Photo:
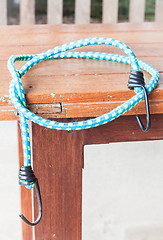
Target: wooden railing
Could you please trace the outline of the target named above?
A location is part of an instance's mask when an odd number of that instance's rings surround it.
[[[61,24],[63,20],[63,0],[47,0],[47,24]],[[91,0],[75,0],[75,24],[86,24],[90,23]],[[20,24],[24,25],[33,24],[35,23],[35,0],[20,0]],[[102,21],[104,23],[118,23],[118,12],[119,0],[103,0]],[[145,10],[145,0],[130,0],[129,15],[129,22],[140,23],[144,22]],[[7,25],[7,0],[0,0],[0,25]],[[156,0],[155,9],[155,21],[159,22],[163,22],[163,0]]]

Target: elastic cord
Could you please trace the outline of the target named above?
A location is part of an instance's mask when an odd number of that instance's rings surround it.
[[[146,71],[152,75],[150,80],[146,86],[147,93],[149,94],[156,86],[159,79],[159,75],[158,71],[148,64],[143,61],[137,59],[136,57],[129,47],[123,43],[117,40],[106,38],[88,38],[84,39],[59,46],[40,54],[30,55],[19,55],[11,56],[8,62],[8,68],[12,76],[12,80],[10,86],[10,97],[13,103],[17,110],[20,114],[20,119],[22,136],[24,156],[24,166],[30,166],[31,162],[31,156],[30,143],[28,121],[29,120],[38,124],[45,127],[53,129],[70,131],[71,130],[77,130],[86,129],[108,123],[109,122],[123,114],[128,111],[144,98],[144,93],[140,87],[134,87],[135,94],[133,97],[123,104],[114,109],[110,112],[96,118],[84,121],[65,123],[54,121],[48,120],[36,115],[27,109],[26,106],[25,94],[22,86],[21,77],[32,67],[38,63],[46,59],[70,58],[93,59],[98,59],[123,63],[131,65],[133,71],[139,72],[140,68]],[[66,51],[85,46],[89,45],[111,45],[119,48],[123,50],[128,56],[128,57],[113,54],[96,52],[68,52]],[[18,72],[14,65],[15,61],[28,61]],[[28,186],[29,188],[32,186]]]

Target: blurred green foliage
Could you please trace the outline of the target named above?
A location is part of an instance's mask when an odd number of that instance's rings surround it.
[[[63,0],[63,15],[65,16],[69,16],[67,17],[73,16],[74,18],[74,14],[75,10],[74,11],[75,5],[75,0]]]
[[[145,19],[150,21],[154,20],[155,6],[155,0],[147,0],[146,3],[145,18]]]
[[[47,0],[36,0],[35,3],[36,9],[36,13],[39,14],[43,14],[47,13]]]
[[[119,17],[118,15],[120,21],[123,21],[128,20],[129,16],[129,0],[119,0],[119,9],[118,13]]]
[[[95,19],[101,20],[102,18],[102,0],[91,0],[91,17]],[[119,0],[119,20],[122,21],[128,20],[129,10],[129,0]],[[155,0],[146,0],[145,17],[146,20],[151,21],[149,20],[154,20],[155,4]],[[63,0],[64,7],[63,10],[63,15],[66,16],[74,16],[74,10],[75,0]],[[47,0],[36,0],[36,10],[37,14],[41,14],[46,13],[47,9]]]

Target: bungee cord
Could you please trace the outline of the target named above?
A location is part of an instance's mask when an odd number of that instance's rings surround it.
[[[21,169],[19,175],[19,181],[20,185],[24,185],[30,189],[36,186],[37,194],[39,205],[39,215],[37,219],[34,223],[30,223],[23,215],[19,216],[28,224],[34,226],[40,221],[42,214],[42,208],[41,197],[37,178],[35,177],[31,167],[31,149],[30,144],[29,125],[28,127],[29,120],[42,126],[53,129],[70,131],[73,130],[81,130],[99,126],[107,123],[113,120],[128,111],[144,98],[145,99],[147,118],[147,125],[144,127],[138,115],[136,117],[140,126],[143,131],[148,131],[150,127],[150,113],[149,108],[148,95],[157,85],[159,78],[159,74],[157,70],[144,61],[138,60],[130,48],[125,44],[117,40],[109,38],[86,38],[59,46],[56,47],[40,54],[26,55],[12,55],[8,61],[8,68],[12,77],[9,90],[10,97],[12,102],[19,113],[24,157],[24,165]],[[26,101],[21,78],[32,67],[44,60],[51,59],[62,59],[65,58],[92,59],[97,59],[122,63],[129,64],[132,68],[128,83],[128,87],[135,90],[135,95],[130,99],[121,105],[109,112],[95,118],[84,121],[66,123],[54,121],[47,119],[45,119],[33,113],[26,108]],[[111,45],[120,48],[127,56],[120,55],[101,52],[68,52],[71,50],[89,45]],[[150,74],[151,78],[146,86],[143,75],[143,74],[140,70],[140,68]],[[17,71],[14,65],[15,61],[27,61],[19,71]]]

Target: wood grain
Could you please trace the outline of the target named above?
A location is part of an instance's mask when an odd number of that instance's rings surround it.
[[[17,45],[21,47],[20,51],[24,49],[22,47],[27,45],[34,46],[41,46],[39,45],[45,46],[47,51],[47,45],[51,45],[56,46],[73,41],[79,40],[84,38],[93,37],[106,37],[115,39],[120,40],[125,43],[128,44],[134,43],[139,44],[137,43],[146,44],[154,43],[152,44],[162,43],[162,31],[155,31],[154,35],[152,31],[147,31],[143,33],[142,31],[133,31],[132,34],[128,31],[118,31],[120,32],[112,31],[106,31],[102,32],[102,29],[99,29],[99,33],[98,31],[92,31],[92,30],[96,25],[91,26],[93,25],[90,24],[90,29],[87,29],[87,32],[85,31],[79,33],[77,32],[64,32],[58,33],[53,30],[54,31],[49,31],[45,35],[44,31],[38,34],[37,31],[27,32],[23,35],[21,31],[16,34],[16,32],[12,35],[12,39],[13,40],[9,41],[9,35],[11,38],[11,33],[2,34],[0,42],[0,46],[9,46],[7,45],[13,46]],[[49,30],[51,29],[49,25]],[[106,28],[108,27],[106,24]],[[68,25],[67,28],[69,28]]]
[[[21,212],[27,219],[31,220],[32,218],[32,197],[31,190],[28,189],[23,186],[20,187],[21,193]],[[22,221],[22,232],[23,240],[31,240],[33,239],[33,235],[32,228],[26,224]],[[23,156],[22,142],[21,135],[20,124],[18,120],[18,131],[19,149],[19,164],[20,168],[24,165]]]
[[[96,144],[101,144],[117,142],[123,142],[138,141],[159,140],[163,139],[163,114],[157,114],[151,116],[151,127],[149,131],[147,132],[143,132],[140,128],[138,124],[135,116],[122,116],[115,120],[109,123],[96,128],[92,128],[85,131],[84,134],[84,143],[85,145]],[[140,117],[144,124],[146,123],[146,120],[144,115],[140,116]]]
[[[98,36],[113,37],[132,44],[133,48],[138,50],[138,54],[156,67],[157,67],[161,74],[161,80],[158,87],[150,96],[150,103],[152,114],[152,125],[150,131],[146,133],[141,131],[136,120],[135,116],[123,116],[101,127],[80,131],[69,132],[52,130],[32,124],[32,142],[33,164],[34,172],[39,181],[43,204],[43,217],[40,223],[35,227],[35,240],[55,239],[58,240],[82,240],[82,169],[84,165],[83,156],[83,146],[89,144],[130,141],[139,141],[159,139],[163,139],[163,114],[154,114],[163,112],[163,71],[161,62],[163,57],[161,49],[163,45],[163,26],[159,24],[129,25],[123,24],[117,25],[110,25],[48,26],[32,26],[9,28],[1,27],[0,50],[0,62],[2,71],[0,82],[1,86],[0,95],[0,117],[8,119],[12,118],[15,112],[14,108],[10,102],[7,91],[10,80],[9,74],[5,66],[6,60],[12,53],[17,54],[28,52],[44,50],[54,44],[54,46],[67,42],[89,36]],[[73,60],[56,60],[56,64],[54,68],[54,61],[46,61],[33,68],[23,78],[23,83],[27,99],[28,107],[42,115],[51,118],[56,118],[61,117],[63,121],[77,121],[81,117],[91,117],[99,115],[107,111],[125,101],[133,95],[133,91],[128,90],[126,86],[129,72],[129,67],[121,64],[107,63],[103,61]],[[31,191],[22,188],[22,212],[31,220]],[[23,226],[23,240],[32,240],[32,230],[27,225]],[[144,101],[136,107],[128,114],[144,114]],[[34,195],[34,207],[35,219],[37,216],[37,199]],[[22,165],[22,149],[19,129],[20,161]],[[53,104],[59,112],[53,112]],[[104,47],[98,49],[105,51],[109,51]],[[75,116],[78,118],[66,119],[71,116]],[[146,74],[146,80],[148,81],[150,75]],[[146,116],[141,116],[144,122]],[[16,66],[19,70],[20,63]]]
[[[42,197],[43,207],[43,216],[41,222],[35,227],[35,239],[38,240],[52,239],[63,240],[71,240],[69,239],[81,240],[82,212],[82,177],[83,155],[83,141],[82,132],[76,132],[71,133],[63,131],[55,131],[33,124],[32,130],[33,146],[34,170],[39,182]],[[37,216],[37,200],[35,195],[35,216]]]
[[[36,33],[39,34],[49,34],[49,32],[53,32],[57,35],[60,33],[77,33],[75,34],[83,33],[87,33],[90,31],[90,27],[92,33],[99,33],[100,31],[105,34],[105,33],[116,32],[127,32],[125,31],[132,32],[146,32],[151,31],[149,32],[163,31],[163,25],[162,23],[146,22],[141,24],[131,23],[105,24],[98,24],[76,25],[72,24],[52,25],[42,25],[36,24],[38,25],[24,26],[26,27],[17,25],[13,26],[2,26],[0,27],[1,33],[6,33],[7,35],[14,34],[18,35],[30,33],[28,32],[30,31],[32,35],[34,31]],[[30,43],[30,38],[29,41]],[[42,41],[41,44],[42,46]]]
[[[35,228],[35,239],[38,240],[50,239],[65,240],[70,240],[72,239],[81,240],[82,218],[82,168],[84,167],[83,154],[83,146],[91,144],[102,144],[114,142],[142,141],[153,140],[159,140],[163,139],[163,114],[159,114],[157,115],[152,115],[152,123],[150,131],[145,133],[141,131],[134,116],[124,116],[102,126],[90,129],[71,132],[59,131],[48,129],[32,123],[32,144],[34,171],[39,181],[43,204],[43,216],[41,221]],[[37,200],[35,195],[34,201],[35,217],[37,216]],[[144,123],[145,119],[145,116],[140,116]],[[77,121],[82,119],[72,119],[68,121]],[[65,118],[63,121],[67,121]]]
[[[37,104],[31,108],[36,109],[38,104],[45,104],[42,109],[46,109],[39,114],[45,114],[44,117],[52,117],[56,118],[71,117],[77,117],[77,113],[82,117],[87,117],[89,109],[92,117],[109,111],[124,101],[127,101],[134,93],[126,87],[130,70],[131,67],[121,64],[97,60],[67,59],[63,60],[53,60],[45,61],[32,68],[23,78],[23,83],[26,95],[28,105]],[[53,47],[61,44],[67,42],[90,36],[98,36],[113,37],[125,41],[133,50],[138,57],[152,65],[160,71],[160,80],[157,89],[150,95],[150,99],[152,106],[152,113],[162,113],[163,85],[163,70],[162,66],[163,56],[163,51],[160,50],[163,48],[163,28],[161,24],[149,24],[145,23],[140,25],[136,24],[119,24],[107,25],[103,24],[99,25],[72,25],[68,26],[62,25],[37,26],[14,27],[14,31],[11,26],[1,27],[0,52],[0,67],[2,71],[0,82],[1,86],[0,91],[0,120],[11,119],[16,119],[15,112],[13,107],[9,99],[8,92],[9,84],[11,79],[6,62],[10,55],[15,54],[39,53]],[[117,48],[106,46],[90,46],[82,49],[82,51],[100,51],[125,54]],[[52,108],[50,113],[48,104],[56,104],[61,103],[63,110],[57,114]],[[144,104],[139,104],[139,114],[145,113]],[[129,114],[134,114],[138,111],[135,107]],[[15,66],[19,69],[23,64],[18,62]],[[147,83],[150,75],[146,74]],[[12,41],[9,40],[11,35]],[[79,107],[81,108],[80,114]]]

